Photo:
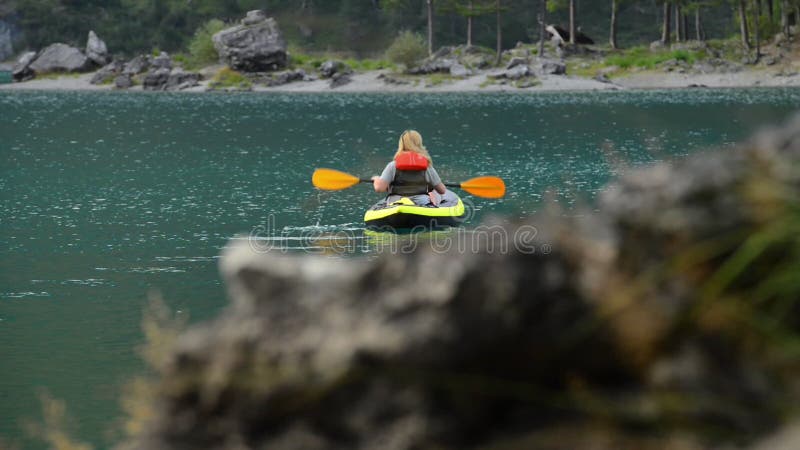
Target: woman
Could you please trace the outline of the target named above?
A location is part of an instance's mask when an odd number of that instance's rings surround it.
[[[438,205],[446,189],[437,172],[433,167],[431,158],[427,150],[423,145],[421,136],[416,130],[406,130],[400,137],[397,150],[392,161],[388,163],[381,175],[372,177],[373,185],[376,192],[387,192],[391,195],[410,197],[414,203],[422,205],[429,204]]]

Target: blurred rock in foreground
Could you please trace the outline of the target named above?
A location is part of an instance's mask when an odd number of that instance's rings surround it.
[[[258,253],[245,243],[227,249],[220,265],[233,302],[218,320],[184,332],[162,368],[151,403],[155,415],[121,449],[523,449],[629,449],[762,448],[773,445],[800,448],[790,424],[800,401],[798,282],[792,282],[792,271],[800,266],[800,182],[800,118],[785,128],[763,132],[742,146],[631,171],[607,188],[599,200],[599,212],[568,219],[556,212],[511,226],[483,241],[479,252],[435,251],[425,245],[411,255],[384,255],[368,261]]]

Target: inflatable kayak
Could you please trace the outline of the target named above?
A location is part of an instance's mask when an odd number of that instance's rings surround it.
[[[465,208],[461,199],[454,193],[449,190],[442,196],[442,200],[438,206],[417,204],[413,200],[414,198],[427,199],[427,196],[402,197],[397,195],[390,195],[367,210],[364,216],[365,225],[369,229],[393,230],[422,229],[435,229],[459,225],[465,214]]]

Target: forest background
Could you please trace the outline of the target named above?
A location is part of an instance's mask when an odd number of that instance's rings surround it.
[[[242,0],[230,1],[208,0],[4,0],[0,5],[0,19],[11,29],[15,50],[38,49],[54,42],[62,42],[81,47],[85,42],[87,32],[92,28],[105,40],[113,53],[124,56],[156,50],[179,52],[185,50],[197,30],[213,18],[233,23],[250,10],[262,9],[277,20],[293,52],[336,52],[347,56],[361,58],[379,56],[402,30],[426,35],[431,14],[433,47],[466,43],[468,23],[471,15],[472,44],[494,48],[498,40],[498,23],[502,32],[499,38],[503,48],[511,48],[518,42],[538,42],[544,0]],[[665,15],[672,14],[673,29],[678,39],[678,22],[683,26],[684,38],[693,39],[699,23],[706,38],[727,39],[741,33],[742,7],[752,30],[754,17],[760,17],[762,36],[768,38],[781,31],[782,21],[794,19],[800,0],[673,0],[548,0],[545,21],[569,29],[569,19],[572,11],[575,27],[601,44],[608,44],[613,7],[616,11],[616,39],[620,47],[644,45],[663,38]],[[683,20],[675,20],[675,13],[680,13]],[[789,17],[782,19],[784,10]]]

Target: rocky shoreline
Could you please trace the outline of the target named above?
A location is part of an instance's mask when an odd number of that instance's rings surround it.
[[[800,87],[800,76],[796,73],[786,73],[778,69],[762,69],[723,74],[661,73],[653,71],[637,73],[603,82],[591,78],[569,75],[540,75],[535,86],[521,88],[510,84],[487,83],[492,75],[500,71],[483,71],[462,79],[455,79],[436,84],[421,79],[399,84],[385,79],[392,76],[392,72],[385,70],[369,71],[351,74],[349,83],[332,89],[329,80],[323,79],[294,82],[276,86],[254,85],[247,91],[258,92],[296,92],[300,93],[345,92],[506,92],[529,93],[559,91],[584,91],[641,89],[723,88],[772,87]],[[0,85],[0,91],[42,90],[47,91],[122,91],[111,84],[90,84],[96,72],[77,75],[66,75],[56,78],[36,79],[24,82]],[[184,88],[180,92],[220,92],[210,87],[211,79],[201,79],[196,85]],[[146,92],[144,85],[136,85],[124,90],[131,92]],[[230,89],[237,92],[241,89]]]
[[[620,54],[597,48],[566,44],[556,35],[546,46],[545,57],[537,56],[531,45],[522,43],[502,53],[501,65],[496,64],[495,52],[474,46],[443,47],[429,57],[401,70],[356,70],[339,60],[327,60],[317,65],[299,64],[294,66],[285,41],[275,20],[259,10],[251,11],[237,24],[214,34],[212,40],[221,62],[195,71],[185,70],[184,62],[163,52],[157,55],[138,55],[126,61],[113,57],[102,40],[93,31],[89,32],[85,51],[60,43],[55,43],[37,52],[25,52],[10,69],[16,83],[0,85],[0,90],[184,91],[189,92],[221,91],[288,92],[517,92],[618,90],[629,89],[766,87],[800,87],[800,49],[779,34],[770,48],[764,47],[759,65],[746,58],[740,62],[732,61],[704,42],[685,42],[673,44],[666,52],[685,52],[683,59],[671,57],[646,70],[609,66],[605,58]],[[665,54],[663,46],[653,44],[650,51],[652,55]],[[692,52],[706,56],[694,62],[687,55]]]

